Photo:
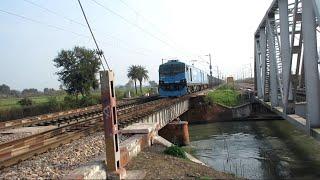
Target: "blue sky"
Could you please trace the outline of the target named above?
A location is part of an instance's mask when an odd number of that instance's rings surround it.
[[[243,66],[254,60],[249,58],[253,56],[253,34],[272,0],[244,0],[240,1],[232,0],[227,1],[209,0],[121,0],[94,0],[125,18],[124,20],[90,0],[82,0],[82,3],[100,46],[106,56],[111,67],[115,72],[118,84],[125,84],[128,80],[126,76],[127,68],[132,64],[144,65],[149,71],[151,80],[158,80],[158,67],[161,63],[161,59],[178,58],[188,63],[196,58],[202,61],[209,59],[204,54],[212,53],[213,66],[218,65],[221,71],[226,75],[236,75]],[[90,48],[95,48],[94,44],[86,27],[77,0],[0,0],[0,51],[1,55],[0,64],[0,84],[6,84],[15,89],[34,88],[42,89],[46,87],[55,88],[59,87],[58,77],[54,74],[57,70],[54,66],[52,61],[61,49],[72,49],[75,45]],[[208,71],[206,63],[197,61],[195,65]],[[3,12],[4,11],[19,15],[30,19],[20,18]],[[35,4],[49,10],[44,10],[34,5]]]

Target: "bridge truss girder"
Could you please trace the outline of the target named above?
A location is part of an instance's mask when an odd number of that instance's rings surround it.
[[[320,90],[317,42],[317,35],[320,31],[318,30],[320,23],[320,0],[274,0],[265,15],[258,27],[254,35],[255,88],[257,92],[258,98],[266,102],[270,101],[272,107],[282,107],[284,114],[293,114],[295,110],[295,103],[302,100],[306,102],[306,126],[308,131],[312,127],[320,127]]]

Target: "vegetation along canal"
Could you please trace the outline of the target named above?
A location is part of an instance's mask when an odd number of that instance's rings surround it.
[[[207,124],[194,125],[190,125],[189,129],[193,154],[203,162],[217,170],[234,173],[238,176],[251,179],[260,179],[297,178],[318,179],[320,176],[320,143],[300,131],[284,120],[270,120],[266,121],[247,121],[219,122]]]

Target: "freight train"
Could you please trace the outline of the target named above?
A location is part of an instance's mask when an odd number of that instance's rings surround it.
[[[169,60],[169,61],[159,66],[159,95],[162,97],[177,97],[181,96],[208,88],[209,84],[209,77],[207,73],[195,67],[179,61],[177,60]]]

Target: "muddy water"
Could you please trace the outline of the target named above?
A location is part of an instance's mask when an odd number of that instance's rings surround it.
[[[242,177],[252,179],[277,179],[281,178],[290,179],[294,178],[301,179],[320,179],[320,143],[295,128],[285,120],[268,121],[254,121],[232,122],[220,122],[208,124],[194,125],[189,125],[189,130],[191,141],[191,145],[194,149],[193,154],[199,159],[204,162],[209,166],[219,171],[230,172]]]

